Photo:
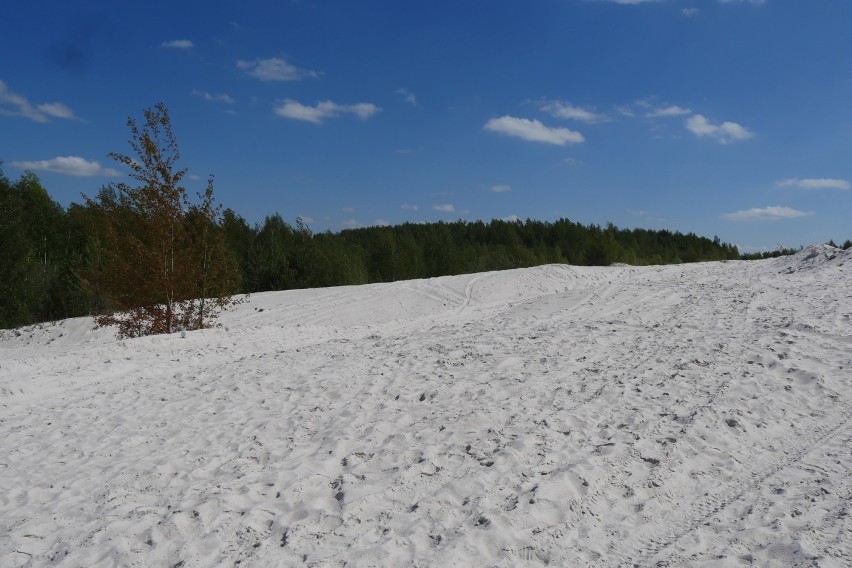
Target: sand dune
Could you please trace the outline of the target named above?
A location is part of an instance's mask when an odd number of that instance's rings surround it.
[[[586,268],[560,265],[387,284],[258,294],[223,317],[219,329],[120,341],[85,317],[0,333],[0,566],[649,566],[851,566],[852,554],[852,252],[816,245],[791,257],[755,262],[728,262],[659,267]]]

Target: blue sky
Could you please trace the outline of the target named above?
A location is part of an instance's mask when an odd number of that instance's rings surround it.
[[[105,154],[129,151],[126,119],[161,101],[169,107],[192,191],[202,191],[207,175],[214,174],[217,199],[253,223],[276,211],[291,223],[300,215],[314,231],[409,221],[509,218],[549,220],[566,217],[578,222],[697,232],[755,250],[852,238],[852,2],[784,0],[392,0],[335,0],[162,2],[156,1],[13,2],[4,7],[0,33],[0,155],[6,175],[15,180],[26,168],[36,172],[55,199],[66,205],[127,174]]]

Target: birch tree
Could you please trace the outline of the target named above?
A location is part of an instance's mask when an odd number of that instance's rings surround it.
[[[180,155],[167,108],[161,103],[143,111],[145,120],[140,127],[132,117],[127,120],[131,135],[129,142],[134,154],[110,153],[110,157],[131,170],[129,176],[135,183],[117,183],[112,186],[114,198],[93,200],[86,198],[88,205],[103,210],[104,234],[111,308],[96,318],[100,325],[117,325],[120,337],[130,337],[206,327],[221,309],[232,303],[230,294],[233,289],[233,270],[222,239],[211,235],[217,228],[217,211],[213,200],[212,177],[199,205],[192,205],[181,182],[188,171],[177,167]],[[208,299],[209,293],[216,293],[216,298]],[[212,262],[219,256],[222,262]]]

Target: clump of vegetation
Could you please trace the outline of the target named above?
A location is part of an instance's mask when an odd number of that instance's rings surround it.
[[[160,104],[144,111],[145,122],[140,129],[132,118],[128,120],[134,157],[114,152],[109,156],[129,168],[136,185],[118,183],[101,192],[96,199],[86,198],[86,205],[99,222],[93,227],[99,248],[96,260],[83,275],[97,281],[106,298],[103,309],[95,318],[100,326],[116,325],[121,338],[203,328],[209,326],[221,310],[231,305],[236,282],[236,271],[219,224],[219,210],[214,201],[212,176],[208,181],[207,190],[192,203],[181,183],[187,169],[176,169],[180,155],[166,106]]]

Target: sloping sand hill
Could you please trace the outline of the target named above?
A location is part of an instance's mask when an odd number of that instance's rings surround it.
[[[662,267],[585,268],[562,265],[377,285],[258,294],[221,319],[222,328],[121,341],[84,318],[0,332],[0,563],[4,566],[614,566],[851,566],[852,551],[852,252],[817,245],[791,257],[763,261],[707,263]]]

